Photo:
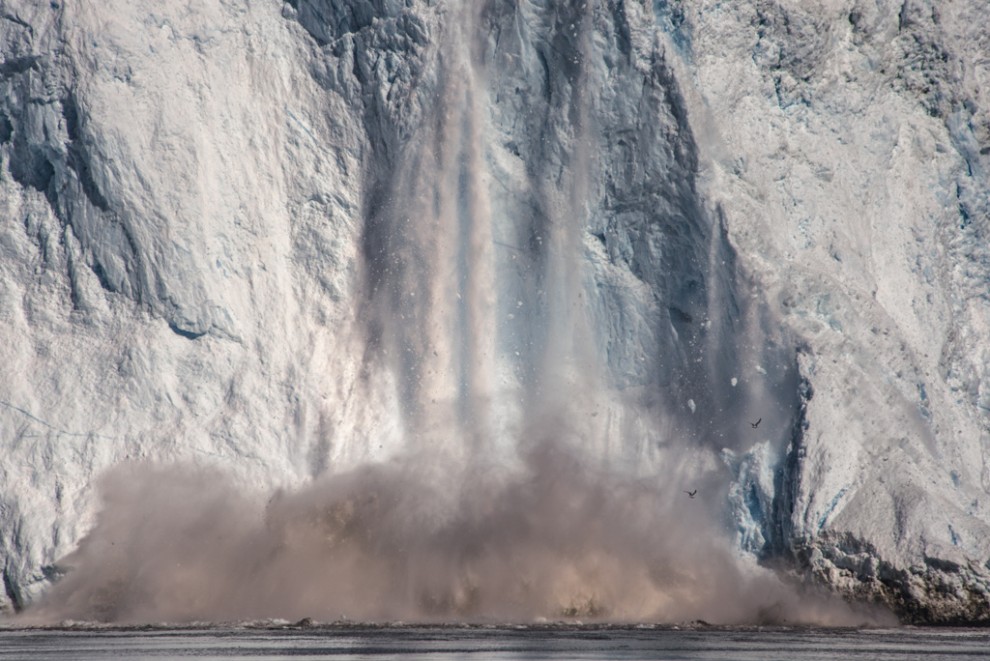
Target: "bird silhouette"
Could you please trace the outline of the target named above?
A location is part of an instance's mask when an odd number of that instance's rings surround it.
[[[751,427],[755,429],[757,428],[762,420],[762,418],[759,418],[755,423],[751,423]]]
[[[689,497],[689,498],[693,499],[697,493],[697,489],[696,489],[692,491],[684,491]]]

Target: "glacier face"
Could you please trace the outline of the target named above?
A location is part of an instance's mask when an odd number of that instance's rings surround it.
[[[635,1],[457,3],[426,0],[310,0],[143,4],[114,1],[95,7],[8,1],[1,21],[2,296],[0,553],[7,611],[32,603],[62,571],[58,564],[96,524],[95,477],[116,464],[187,461],[222,467],[252,487],[293,489],[323,476],[417,452],[442,456],[447,471],[478,461],[511,464],[525,442],[553,430],[609,470],[679,489],[700,486],[704,508],[743,552],[856,598],[881,601],[913,621],[987,621],[990,590],[987,440],[987,168],[990,125],[985,102],[988,10],[979,2],[833,0],[813,9],[796,2]]]

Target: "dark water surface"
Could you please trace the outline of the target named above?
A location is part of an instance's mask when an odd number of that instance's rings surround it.
[[[874,630],[790,628],[706,628],[570,626],[514,627],[341,626],[311,627],[252,626],[195,628],[130,628],[0,629],[0,660],[74,659],[81,661],[109,659],[224,659],[265,660],[288,659],[380,659],[427,660],[452,659],[518,660],[541,659],[639,659],[744,661],[785,659],[797,661],[855,659],[878,661],[897,659],[990,659],[990,630],[905,628]]]

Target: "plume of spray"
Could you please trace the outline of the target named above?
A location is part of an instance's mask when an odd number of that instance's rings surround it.
[[[526,469],[509,477],[470,472],[440,483],[417,461],[371,466],[323,479],[305,489],[265,500],[261,493],[248,493],[223,474],[191,466],[121,466],[99,485],[105,506],[93,531],[62,564],[68,571],[40,605],[23,616],[28,623],[92,619],[125,623],[246,620],[268,618],[368,621],[456,621],[495,622],[569,618],[628,622],[705,620],[718,623],[805,622],[851,625],[864,621],[842,603],[790,590],[769,573],[744,569],[706,518],[688,518],[679,513],[681,498],[671,489],[602,472],[553,443],[538,443],[525,458]],[[459,506],[450,508],[447,490],[458,489]]]
[[[105,475],[98,486],[104,508],[77,550],[58,564],[65,574],[24,618],[28,621],[93,620],[136,623],[270,618],[373,621],[526,621],[567,618],[631,622],[703,620],[720,623],[779,621],[848,625],[874,618],[837,600],[790,586],[733,552],[706,499],[687,500],[675,472],[689,462],[690,449],[680,448],[655,474],[635,476],[603,465],[594,442],[607,435],[580,414],[607,390],[588,313],[584,247],[588,217],[587,194],[594,167],[588,136],[592,133],[588,73],[579,65],[571,78],[574,141],[567,172],[544,192],[548,210],[535,298],[545,307],[533,339],[539,362],[527,371],[505,369],[512,361],[499,341],[501,301],[485,153],[486,134],[484,74],[473,42],[484,3],[460,3],[447,9],[437,112],[405,153],[393,180],[393,199],[372,217],[365,282],[368,343],[395,374],[405,450],[390,460],[324,475],[296,491],[269,495],[249,490],[215,468],[124,464]],[[577,27],[579,59],[592,57],[594,2],[587,2]]]

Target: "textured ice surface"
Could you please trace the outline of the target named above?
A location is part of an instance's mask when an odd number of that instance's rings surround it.
[[[988,253],[990,130],[987,105],[990,8],[982,0],[932,1],[682,1],[490,2],[468,22],[448,3],[430,0],[320,0],[78,4],[7,0],[0,16],[0,458],[0,608],[24,605],[42,591],[94,520],[93,477],[120,462],[192,460],[222,465],[256,486],[290,486],[427,442],[451,455],[506,454],[523,431],[527,402],[566,392],[584,451],[637,477],[669,473],[673,447],[695,449],[674,474],[687,485],[703,484],[705,501],[745,550],[857,596],[881,599],[919,621],[987,620],[990,595]]]

